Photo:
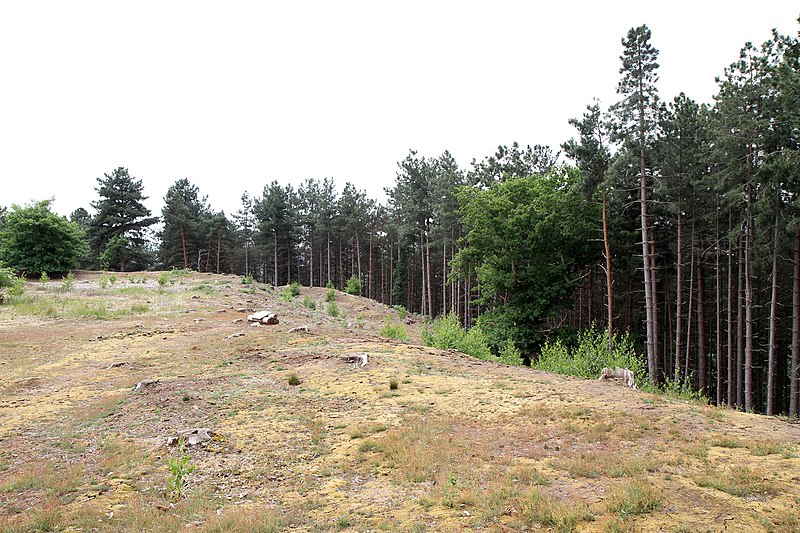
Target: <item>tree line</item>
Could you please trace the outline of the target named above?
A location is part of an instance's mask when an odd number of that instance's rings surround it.
[[[340,193],[331,179],[308,179],[297,187],[271,182],[257,196],[244,192],[236,213],[217,212],[189,179],[179,179],[167,189],[160,218],[145,209],[142,183],[122,167],[99,178],[93,214],[78,208],[69,218],[87,237],[78,262],[85,267],[123,270],[180,268],[252,276],[263,283],[344,287],[349,278],[358,278],[366,297],[433,317],[453,313],[467,326],[480,326],[496,351],[510,340],[532,360],[545,339],[559,337],[568,342],[593,323],[607,328],[610,346],[617,332],[628,331],[644,353],[651,382],[686,381],[714,401],[757,412],[800,414],[800,217],[798,213],[800,166],[800,45],[797,38],[777,34],[759,47],[748,42],[718,80],[718,91],[711,104],[701,104],[682,93],[665,102],[658,93],[658,54],[647,26],[639,26],[623,37],[616,103],[590,102],[582,116],[570,120],[577,134],[559,148],[574,165],[562,164],[562,153],[545,146],[500,145],[495,153],[460,169],[450,152],[431,157],[412,151],[401,161],[384,205],[348,183]],[[0,216],[6,234],[18,207]]]

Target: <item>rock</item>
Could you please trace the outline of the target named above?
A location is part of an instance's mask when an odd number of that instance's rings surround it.
[[[152,386],[159,383],[161,381],[158,379],[146,379],[137,383],[133,390],[137,391],[149,386]]]
[[[186,445],[193,446],[212,439],[221,440],[221,436],[217,433],[207,428],[193,428],[191,429],[183,430],[178,432],[177,436],[169,437],[166,443],[167,446],[177,446],[181,438],[183,438]]]
[[[118,361],[120,362],[115,362],[108,366],[106,369],[110,369],[120,367],[128,364],[127,361]]]
[[[251,322],[255,322],[267,325],[275,325],[279,323],[278,318],[276,314],[269,311],[260,311],[252,314],[248,315],[247,319]]]
[[[241,313],[245,313],[252,312],[255,310],[253,308],[243,307],[239,308],[237,308],[237,312]]]
[[[192,321],[195,323],[203,322],[206,319],[202,318],[197,318]]]
[[[242,332],[238,332],[224,337],[226,339],[230,339],[244,336],[245,334]]]
[[[358,367],[359,363],[362,368],[368,364],[368,357],[367,353],[362,352],[346,355],[341,357],[342,361],[349,363],[353,363]]]
[[[227,309],[220,309],[216,312],[221,313],[227,313]]]
[[[239,318],[235,319],[231,322],[235,324],[243,322],[243,320],[242,318]]]
[[[635,390],[639,390],[635,383],[635,378],[633,372],[627,369],[616,367],[613,370],[609,368],[603,368],[600,376],[598,379],[602,381],[609,380],[622,380],[624,385]]]
[[[198,295],[194,295],[190,298],[193,299],[200,299],[200,296]]]
[[[261,325],[261,323],[259,322],[254,322],[249,325],[252,327],[260,327]]]
[[[287,332],[289,333],[303,332],[308,333],[309,331],[309,326],[307,325],[302,325],[304,326],[300,326],[292,328]]]

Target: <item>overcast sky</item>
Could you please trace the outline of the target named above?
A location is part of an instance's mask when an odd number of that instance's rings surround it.
[[[716,90],[714,79],[732,61],[745,41],[760,43],[770,37],[771,27],[796,36],[800,6],[795,0],[631,2],[435,1],[293,2],[107,1],[91,2],[3,1],[0,5],[0,206],[55,197],[54,210],[64,215],[97,199],[96,178],[122,165],[143,182],[149,208],[159,214],[168,185],[184,176],[197,185],[215,210],[235,211],[244,190],[258,196],[270,180],[298,185],[306,178],[334,177],[340,189],[347,180],[381,200],[384,187],[392,186],[398,162],[412,149],[431,157],[449,149],[463,167],[492,153],[499,144],[545,144],[556,147],[574,134],[566,120],[579,115],[595,96],[605,105],[615,102],[622,39],[630,27],[647,24],[652,31],[652,44],[660,50],[660,97],[670,99],[682,90],[696,100],[710,102]]]

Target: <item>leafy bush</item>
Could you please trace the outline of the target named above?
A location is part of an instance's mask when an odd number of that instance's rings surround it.
[[[13,269],[7,268],[0,268],[0,289],[6,289],[6,293],[10,296],[19,296],[24,293],[25,281],[25,277],[17,277]]]
[[[98,283],[101,288],[101,289],[105,289],[107,286],[109,282],[109,278],[107,275],[103,274],[98,278]]]
[[[393,323],[388,317],[387,317],[381,330],[379,331],[379,335],[389,338],[406,341],[410,338],[403,325]]]
[[[252,284],[254,279],[252,275],[248,274],[242,278],[241,283],[245,285],[250,285]]]
[[[491,353],[486,336],[480,327],[475,327],[465,330],[461,325],[457,315],[451,313],[434,321],[432,325],[423,327],[421,334],[424,345],[445,349],[454,349],[477,358],[489,360],[495,360]]]
[[[328,286],[326,296],[326,301],[329,302],[334,302],[336,297],[336,292],[334,287],[332,286],[331,282],[328,282]]]
[[[316,310],[316,302],[307,295],[305,295],[303,301],[303,305],[308,308],[312,310]]]
[[[352,295],[360,295],[362,290],[362,286],[361,282],[357,276],[353,275],[348,279],[346,283],[345,292]]]
[[[50,278],[46,271],[42,271],[40,275],[40,282],[45,283],[49,282],[50,280]]]
[[[568,375],[590,378],[597,378],[604,367],[612,368],[617,367],[629,369],[634,373],[637,384],[644,384],[647,380],[647,374],[641,358],[634,351],[633,344],[627,334],[623,336],[615,335],[613,339],[613,349],[609,354],[608,341],[608,333],[604,330],[599,330],[593,325],[579,334],[578,346],[573,350],[568,349],[560,339],[553,342],[545,342],[538,360],[532,365],[538,369]]]
[[[51,200],[47,200],[34,203],[25,207],[13,205],[10,211],[5,211],[3,226],[0,230],[0,259],[6,266],[33,274],[44,272],[64,272],[78,267],[80,258],[87,252],[88,246],[81,230],[78,225],[50,211]]]
[[[300,384],[301,382],[300,378],[295,374],[293,373],[288,377],[287,382],[290,386],[296,386]]]
[[[398,315],[401,320],[405,319],[408,315],[408,311],[404,306],[400,305],[395,305],[391,307],[396,311],[397,311]]]

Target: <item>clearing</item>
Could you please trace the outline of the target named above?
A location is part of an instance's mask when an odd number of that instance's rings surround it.
[[[600,382],[576,379],[473,359],[460,353],[423,347],[419,342],[421,319],[365,299],[335,292],[336,316],[330,316],[326,288],[301,288],[299,296],[229,276],[180,273],[119,273],[114,283],[98,273],[81,273],[69,292],[58,281],[28,283],[25,295],[0,308],[0,531],[248,531],[296,530],[429,531],[800,531],[800,426],[787,421],[669,399]],[[182,497],[169,494],[167,487],[181,452],[166,441],[191,428],[209,428],[212,439],[185,448],[191,458]],[[253,328],[245,318],[250,309],[276,311],[281,324]],[[379,333],[387,321],[404,327],[409,341],[382,338]],[[135,385],[146,378],[159,382],[134,391]],[[367,353],[367,366],[357,363]],[[306,325],[309,331],[288,331]]]

